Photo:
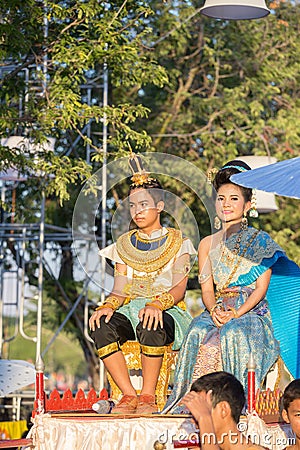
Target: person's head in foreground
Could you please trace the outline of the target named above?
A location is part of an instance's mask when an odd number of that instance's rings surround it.
[[[284,421],[290,424],[292,430],[296,436],[296,442],[295,446],[287,447],[288,449],[299,448],[300,444],[300,379],[295,379],[286,386],[282,399],[282,406],[283,408],[282,413],[282,417]]]
[[[212,411],[219,407],[219,409],[225,408],[226,412],[228,412],[235,423],[238,423],[241,413],[246,401],[243,387],[239,380],[234,375],[221,371],[208,374],[202,376],[193,383],[191,387],[191,391],[198,392],[204,392],[206,393],[211,392],[210,396],[211,400]]]
[[[238,424],[242,410],[245,404],[245,395],[243,387],[239,380],[233,375],[223,371],[219,371],[202,376],[193,383],[191,387],[191,391],[183,398],[182,402],[191,412],[198,424],[200,434],[201,450],[216,450],[220,449],[225,450],[260,450],[264,448],[257,444],[253,444],[247,437],[240,432]]]

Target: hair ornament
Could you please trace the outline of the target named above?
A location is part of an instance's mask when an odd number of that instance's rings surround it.
[[[249,211],[249,217],[253,218],[257,218],[258,217],[257,204],[257,196],[256,189],[254,189],[252,190],[251,205],[251,209]]]
[[[150,174],[151,173],[144,170],[142,162],[141,157],[132,152],[131,153],[128,162],[133,175],[131,178],[132,183],[130,184],[133,186],[138,187],[148,183],[150,183],[155,180],[149,176]]]
[[[226,165],[222,167],[221,170],[232,168],[239,170],[241,172],[245,172],[249,170],[250,169],[247,169],[244,167],[236,165]]]
[[[216,174],[219,170],[216,168],[212,168],[207,171],[207,182],[208,184],[212,184],[213,179]]]

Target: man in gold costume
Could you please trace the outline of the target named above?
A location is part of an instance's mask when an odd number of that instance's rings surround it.
[[[146,414],[156,412],[155,391],[166,345],[173,344],[173,349],[179,349],[192,317],[185,310],[184,299],[190,265],[190,256],[196,253],[190,240],[182,237],[180,230],[162,227],[159,214],[164,210],[164,199],[162,186],[143,169],[139,158],[135,156],[129,162],[134,174],[129,191],[130,214],[136,228],[120,236],[117,242],[100,251],[101,255],[115,262],[114,285],[112,291],[103,304],[94,311],[89,321],[92,337],[96,345],[99,356],[123,395],[119,403],[113,408],[112,413],[119,414]],[[139,397],[131,382],[121,347],[127,340],[136,340],[140,343],[141,351],[143,384]]]

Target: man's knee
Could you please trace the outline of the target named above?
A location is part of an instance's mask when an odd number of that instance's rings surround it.
[[[107,337],[111,332],[111,324],[105,322],[106,316],[101,316],[100,319],[100,327],[96,327],[94,331],[91,332],[91,337],[95,343],[97,347],[97,348],[102,345],[107,343]]]
[[[162,356],[165,350],[165,346],[169,345],[174,342],[175,327],[174,320],[169,314],[164,314],[163,318],[164,322],[164,326],[162,329],[159,325],[156,330],[143,328],[141,321],[137,326],[136,331],[137,339],[141,345],[141,349],[142,353],[148,356]]]
[[[149,345],[162,346],[166,345],[166,331],[162,328],[160,326],[155,330],[151,329],[151,330],[146,329],[148,328],[143,329],[142,323],[139,323],[136,329],[136,333],[137,337],[138,340],[141,345]]]

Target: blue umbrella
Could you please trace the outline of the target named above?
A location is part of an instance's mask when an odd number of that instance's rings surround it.
[[[230,179],[235,183],[242,186],[261,190],[283,196],[300,199],[300,157],[290,159],[278,162],[234,175],[232,175]]]

